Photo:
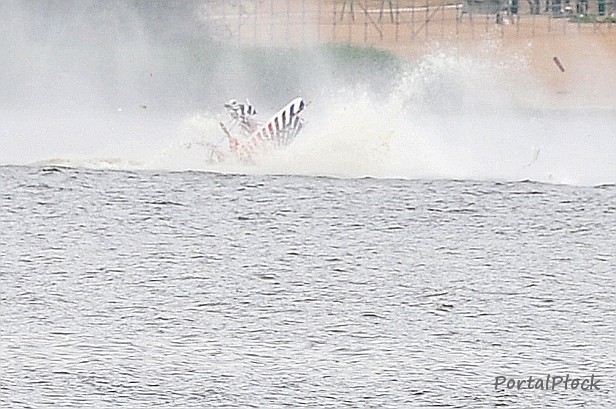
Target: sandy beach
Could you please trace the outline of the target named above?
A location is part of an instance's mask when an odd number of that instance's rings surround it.
[[[211,11],[222,25],[227,36],[244,45],[286,46],[320,43],[345,43],[387,50],[405,58],[414,58],[439,50],[452,50],[472,56],[506,61],[515,56],[529,76],[529,86],[537,81],[548,90],[555,101],[562,104],[574,104],[584,100],[585,104],[616,107],[616,96],[611,85],[616,77],[616,23],[576,21],[572,13],[557,15],[546,13],[542,6],[539,15],[530,14],[529,2],[520,2],[519,14],[502,13],[499,23],[495,14],[467,13],[462,3],[451,0],[417,0],[367,1],[331,0],[327,1],[305,0],[290,0],[286,2],[254,2],[241,9],[229,7]],[[596,12],[599,3],[589,3],[589,13]],[[596,21],[608,20],[610,15],[597,16]],[[560,63],[560,68],[555,62],[555,57]]]

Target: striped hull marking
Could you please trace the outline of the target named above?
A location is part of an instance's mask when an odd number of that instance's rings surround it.
[[[288,145],[295,137],[302,127],[302,123],[300,115],[306,106],[302,98],[296,98],[275,115],[264,125],[250,136],[250,138],[244,143],[239,145],[236,150],[241,159],[250,161],[255,154],[263,152],[269,149]]]

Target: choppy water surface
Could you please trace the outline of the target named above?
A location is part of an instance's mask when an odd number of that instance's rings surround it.
[[[616,231],[616,187],[579,187],[541,184],[455,181],[347,180],[308,177],[230,176],[194,172],[170,173],[83,170],[46,167],[1,167],[0,174],[0,407],[94,407],[98,408],[137,407],[375,407],[607,407],[616,405],[613,382],[616,353],[614,283]],[[602,377],[602,391],[494,391],[494,376],[543,376],[547,373]]]

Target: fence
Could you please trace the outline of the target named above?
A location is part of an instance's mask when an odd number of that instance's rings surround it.
[[[486,33],[496,33],[501,36],[531,36],[554,35],[582,32],[616,35],[615,0],[462,0],[364,0],[209,0],[200,5],[198,15],[211,40],[244,45],[291,45],[309,43],[349,42],[376,45],[380,42],[397,43],[419,42],[444,38],[468,39],[482,36]]]

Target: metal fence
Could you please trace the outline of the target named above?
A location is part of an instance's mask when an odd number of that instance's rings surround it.
[[[379,42],[398,43],[419,42],[444,38],[473,38],[483,36],[487,33],[495,33],[501,36],[529,35],[534,36],[566,34],[580,32],[616,35],[616,0],[462,0],[356,0],[208,0],[199,5],[198,15],[211,40],[246,45],[290,45],[306,43],[322,43],[345,42],[375,45]]]

